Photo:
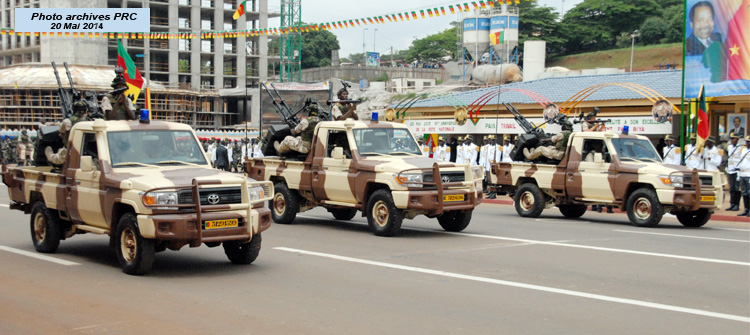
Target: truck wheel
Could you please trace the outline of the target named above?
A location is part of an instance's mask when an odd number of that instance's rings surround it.
[[[249,242],[243,243],[236,241],[230,241],[222,243],[226,255],[233,264],[242,264],[240,265],[250,264],[257,258],[261,249],[261,243],[262,239],[261,234],[255,234]]]
[[[544,196],[541,190],[535,184],[527,183],[522,185],[515,193],[514,202],[515,208],[518,214],[523,217],[527,217],[536,218],[541,214],[545,206]]]
[[[345,208],[341,209],[328,209],[337,220],[344,220],[342,221],[350,220],[357,214],[357,210],[353,208]]]
[[[36,250],[43,253],[53,253],[58,249],[62,235],[62,230],[58,221],[58,219],[46,206],[43,201],[37,201],[32,207],[30,224],[32,241]]]
[[[143,238],[140,233],[135,214],[131,213],[127,213],[120,218],[117,228],[116,243],[116,249],[118,260],[122,268],[123,272],[133,275],[142,275],[150,271],[154,262],[155,248],[155,244],[153,240]]]
[[[656,193],[652,189],[642,188],[633,192],[628,199],[626,205],[628,217],[632,224],[639,227],[654,227],[659,223],[663,215],[663,209],[661,204],[658,200]]]
[[[274,195],[273,199],[269,200],[269,208],[271,208],[272,218],[276,223],[283,224],[289,224],[293,222],[299,210],[299,200],[296,194],[291,190],[288,187],[285,183],[277,183],[274,187]]]
[[[370,197],[367,206],[367,213],[368,224],[376,236],[393,236],[397,234],[400,229],[404,216],[403,211],[395,207],[390,191],[385,189],[381,189],[374,192]]]
[[[459,232],[465,229],[469,224],[471,220],[472,214],[473,211],[462,212],[457,210],[455,211],[448,211],[437,217],[439,223],[442,228],[447,231],[454,232]]]
[[[676,213],[676,217],[681,224],[686,227],[700,227],[706,224],[709,220],[712,215],[707,209],[703,208],[695,211]]]
[[[589,206],[583,205],[557,205],[562,215],[567,218],[579,218],[584,215],[588,207]]]

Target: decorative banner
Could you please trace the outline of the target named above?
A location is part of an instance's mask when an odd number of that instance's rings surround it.
[[[654,118],[657,122],[666,122],[672,120],[673,110],[671,103],[664,99],[660,99],[653,104],[652,110],[652,114]]]
[[[379,53],[375,52],[367,52],[366,62],[366,66],[369,67],[376,67],[380,65]]]
[[[206,31],[199,33],[161,33],[157,32],[145,33],[121,32],[99,33],[82,33],[43,32],[16,32],[12,29],[0,28],[0,35],[6,34],[22,36],[65,37],[116,38],[143,39],[204,39],[245,37],[267,35],[280,35],[294,33],[304,33],[313,31],[351,28],[369,24],[383,24],[387,22],[398,22],[416,20],[421,16],[422,19],[447,15],[444,5],[440,7],[425,8],[408,12],[375,16],[371,17],[302,25],[287,27],[221,31]],[[447,6],[451,14],[458,12],[468,12],[472,10],[486,9],[490,7],[494,7],[498,4],[519,4],[521,0],[488,0],[486,1],[474,1]],[[234,13],[235,20],[246,11],[244,0]],[[527,2],[536,0],[523,0]]]
[[[422,120],[407,120],[403,123],[408,126],[412,132],[419,135],[424,134],[520,134],[524,132],[513,118],[483,118],[475,125],[472,123],[466,123],[463,125],[457,125],[454,119]],[[611,117],[611,122],[606,123],[606,131],[618,133],[622,132],[624,126],[629,126],[629,134],[644,135],[659,135],[672,134],[672,122],[667,122],[663,123],[657,122],[650,116],[642,116],[638,117]],[[548,133],[556,133],[560,131],[561,127],[555,124],[545,124],[540,127]],[[544,122],[543,118],[527,118],[528,121],[536,124],[540,124]],[[581,131],[581,124],[574,124],[574,131]]]
[[[685,99],[693,99],[698,97],[701,86],[705,84],[705,95],[709,97],[750,94],[750,8],[750,0],[687,0],[687,8],[685,38]]]

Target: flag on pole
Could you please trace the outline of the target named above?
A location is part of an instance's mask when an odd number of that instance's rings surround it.
[[[500,31],[501,32],[489,33],[491,42],[492,45],[496,45],[504,43],[504,31]]]
[[[697,138],[696,145],[698,153],[702,152],[705,142],[709,136],[709,124],[708,111],[706,103],[705,94],[705,89],[704,85],[701,85],[698,98],[698,106],[697,111],[698,115],[697,134]]]
[[[133,102],[136,102],[143,86],[144,80],[139,71],[119,39],[117,40],[118,48],[118,55],[117,60],[118,66],[124,70],[123,75],[127,83],[128,89],[125,93],[126,96],[133,95]]]
[[[242,1],[242,2],[238,7],[233,16],[233,19],[236,20],[240,17],[245,14],[246,11],[245,8],[246,1]]]
[[[727,80],[750,80],[750,12],[749,14],[750,1],[744,0],[728,24],[727,38],[724,44],[726,48],[727,62]]]

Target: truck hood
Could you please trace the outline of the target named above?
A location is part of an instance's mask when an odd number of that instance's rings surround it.
[[[692,169],[679,165],[668,164],[648,162],[625,162],[620,164],[622,172],[630,172],[643,174],[660,175],[669,175],[670,173],[679,172],[687,174],[692,173]],[[711,172],[699,170],[699,173],[703,175],[711,174]]]
[[[439,161],[435,159],[422,156],[417,156],[413,155],[407,156],[376,156],[363,156],[359,163],[359,168],[363,170],[379,172],[388,172],[397,173],[404,170],[411,169],[432,169],[434,163],[439,163],[441,170],[463,170],[464,166],[451,162],[447,162]]]
[[[226,184],[241,184],[245,178],[244,176],[228,172],[210,168],[199,167],[172,166],[168,167],[161,167],[157,169],[146,167],[122,168],[118,169],[106,179],[122,188],[127,189],[148,190],[153,188],[175,186],[191,186],[194,178],[201,181],[220,181]]]

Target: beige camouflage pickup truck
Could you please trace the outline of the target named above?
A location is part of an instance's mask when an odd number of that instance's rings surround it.
[[[68,144],[69,152],[62,166],[17,167],[3,170],[3,181],[8,187],[12,208],[31,214],[31,237],[37,252],[55,253],[61,240],[83,233],[108,235],[124,272],[130,274],[144,274],[151,269],[156,251],[177,250],[186,245],[197,247],[204,243],[211,248],[222,244],[229,261],[238,264],[250,264],[258,256],[261,245],[261,233],[271,225],[270,211],[262,206],[273,196],[272,183],[252,181],[243,176],[212,169],[192,129],[188,125],[166,122],[110,121],[98,120],[78,123],[70,130]]]
[[[657,226],[665,213],[673,213],[685,227],[699,227],[707,223],[713,213],[723,202],[723,176],[719,171],[691,170],[683,166],[664,164],[656,150],[646,137],[599,132],[575,132],[570,135],[565,155],[557,165],[522,162],[493,164],[490,178],[491,187],[499,191],[504,191],[513,196],[517,213],[524,217],[538,217],[544,209],[557,206],[564,217],[577,218],[585,213],[589,205],[612,205],[624,210],[633,225],[643,227]]]
[[[325,207],[338,220],[350,220],[360,211],[367,217],[370,228],[377,236],[392,236],[397,234],[404,218],[411,219],[420,214],[437,219],[443,229],[456,232],[465,229],[470,222],[473,209],[482,202],[483,196],[481,185],[483,174],[481,167],[442,162],[423,156],[412,134],[405,125],[387,122],[363,122],[350,120],[318,122],[309,154],[297,160],[277,157],[256,158],[246,163],[246,170],[250,178],[274,182],[275,194],[269,205],[275,222],[285,224],[293,222],[297,214],[318,206]]]

